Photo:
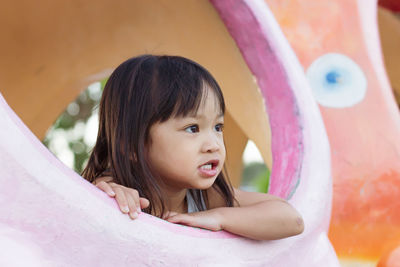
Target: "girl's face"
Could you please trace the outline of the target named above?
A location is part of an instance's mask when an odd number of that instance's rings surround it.
[[[212,186],[216,178],[221,171],[224,164],[225,156],[225,149],[222,132],[224,119],[221,113],[217,98],[212,90],[208,89],[206,93],[196,115],[184,117],[172,117],[164,122],[154,124],[150,129],[150,144],[148,148],[149,161],[152,167],[161,177],[166,186],[171,190],[179,190],[191,188],[200,189],[206,189]]]

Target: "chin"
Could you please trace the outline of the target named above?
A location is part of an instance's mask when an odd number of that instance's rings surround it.
[[[207,190],[207,189],[211,188],[214,183],[216,179],[217,178],[211,178],[207,179],[201,178],[204,180],[196,184],[195,189],[203,190]]]

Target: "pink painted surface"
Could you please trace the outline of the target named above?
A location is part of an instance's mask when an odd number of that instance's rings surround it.
[[[276,145],[273,151],[277,167],[273,171],[279,182],[273,185],[275,191],[286,196],[293,191],[290,201],[303,216],[306,230],[301,235],[277,241],[258,242],[234,236],[224,232],[213,232],[174,225],[143,213],[135,222],[121,214],[114,201],[60,163],[23,124],[7,105],[4,99],[0,98],[0,198],[0,266],[159,266],[163,265],[184,266],[198,265],[203,266],[338,266],[336,256],[327,237],[331,200],[331,189],[329,146],[320,115],[313,99],[302,69],[264,1],[244,1],[218,1],[218,11],[225,14],[224,20],[228,23],[233,37],[245,29],[234,23],[242,15],[247,29],[253,29],[257,35],[248,35],[247,38],[257,38],[254,42],[238,43],[251,68],[268,67],[262,71],[257,71],[256,76],[262,88],[267,105],[276,118],[271,126],[275,133],[273,140]],[[259,52],[261,64],[256,63]],[[293,181],[300,181],[296,189]]]
[[[211,1],[218,11],[225,24],[239,48],[249,68],[257,79],[257,82],[265,99],[266,109],[269,115],[272,135],[272,144],[273,164],[270,183],[269,192],[280,197],[287,198],[295,189],[300,177],[301,162],[303,154],[302,134],[298,108],[294,95],[290,88],[285,71],[283,71],[280,60],[273,47],[270,39],[274,37],[268,27],[263,27],[257,19],[250,7],[246,7],[242,1],[233,1]]]

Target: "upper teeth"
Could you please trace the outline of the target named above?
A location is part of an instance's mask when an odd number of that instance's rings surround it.
[[[211,164],[206,164],[201,166],[201,169],[205,169],[208,170],[212,169],[212,164],[210,163]]]

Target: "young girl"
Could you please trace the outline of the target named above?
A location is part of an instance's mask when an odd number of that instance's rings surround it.
[[[141,210],[172,222],[213,230],[224,230],[253,239],[262,240],[277,239],[299,234],[303,231],[303,222],[299,213],[284,200],[272,195],[242,191],[231,186],[223,170],[225,158],[223,131],[225,106],[223,96],[218,84],[208,71],[198,64],[184,57],[143,55],[126,61],[116,68],[106,83],[100,105],[100,122],[97,140],[87,165],[81,175],[112,197],[115,197],[123,213],[128,213],[132,219],[137,218]]]

